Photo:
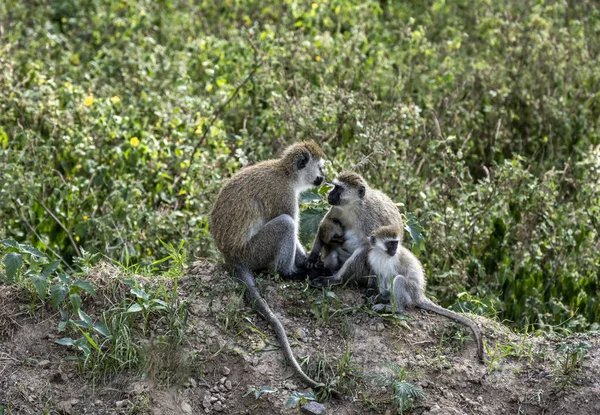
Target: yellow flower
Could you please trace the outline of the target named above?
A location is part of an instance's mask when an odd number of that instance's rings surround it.
[[[131,136],[130,141],[131,146],[136,147],[140,144],[140,140],[136,137],[132,137]]]
[[[84,221],[86,221],[90,218],[86,215],[83,216]]]
[[[83,102],[85,104],[83,105],[89,106],[93,105],[94,101],[94,99],[93,95],[87,95]]]
[[[549,137],[545,136],[543,138],[543,142],[546,143],[547,143],[549,139],[547,138]]]
[[[315,57],[316,62],[317,61],[321,61],[321,57],[318,55],[316,56]]]
[[[70,82],[65,82],[64,85],[65,88],[70,88],[71,86]]]
[[[185,189],[181,189],[179,192],[179,195],[185,195],[187,193]]]
[[[340,6],[337,6],[334,11],[336,13],[334,14],[339,14],[341,9]]]
[[[121,102],[120,98],[118,96],[114,96],[110,98],[110,100],[113,104],[117,104]]]
[[[317,9],[319,6],[317,3],[312,3],[312,9]]]
[[[78,236],[76,236],[75,239],[78,243],[80,241],[80,237]]]

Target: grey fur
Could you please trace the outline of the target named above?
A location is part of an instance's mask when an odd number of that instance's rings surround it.
[[[416,307],[436,313],[469,327],[473,333],[476,342],[478,359],[484,363],[484,351],[481,331],[473,321],[464,316],[435,304],[425,297],[426,281],[421,263],[412,252],[399,244],[395,255],[390,255],[384,250],[383,241],[377,238],[368,255],[368,260],[373,274],[377,275],[378,286],[381,297],[389,296],[389,287],[393,290],[391,297],[392,305],[377,304],[372,307],[376,312],[384,309],[389,312],[404,313],[407,309],[411,309]]]

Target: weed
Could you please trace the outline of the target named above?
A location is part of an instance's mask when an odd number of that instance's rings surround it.
[[[247,396],[252,393],[254,393],[255,399],[258,400],[261,396],[262,394],[267,393],[273,393],[277,391],[277,388],[272,387],[267,385],[264,385],[258,388],[258,389],[254,387],[249,387],[247,391],[245,392],[243,396]]]
[[[392,388],[392,402],[393,402],[398,414],[402,414],[407,411],[413,408],[415,401],[426,398],[426,394],[419,386],[411,383],[406,380],[406,370],[394,362],[382,362],[379,366],[384,370],[381,372],[368,377],[380,386]]]
[[[591,349],[591,344],[583,341],[576,344],[566,343],[561,343],[556,347],[556,351],[558,354],[558,358],[555,362],[555,374],[561,389],[565,388],[573,384],[576,379],[588,349]]]

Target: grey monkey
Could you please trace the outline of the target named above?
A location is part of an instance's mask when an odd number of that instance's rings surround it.
[[[229,268],[234,271],[239,282],[245,286],[248,300],[273,328],[286,358],[296,373],[304,382],[312,387],[322,386],[304,373],[294,356],[284,327],[260,295],[252,272],[266,269],[273,265],[282,278],[294,279],[307,277],[305,268],[306,254],[298,238],[299,210],[298,195],[310,187],[319,185],[324,181],[322,149],[314,142],[301,142],[289,146],[279,159],[267,160],[245,168],[236,173],[222,188],[211,212],[209,229]]]
[[[470,328],[473,333],[476,342],[478,359],[484,362],[484,351],[481,331],[473,321],[457,313],[435,304],[425,296],[426,281],[421,263],[411,251],[401,245],[400,230],[393,225],[376,228],[370,237],[371,248],[368,255],[368,261],[372,273],[377,276],[377,284],[381,298],[390,300],[392,304],[375,304],[372,308],[376,311],[385,310],[389,312],[404,313],[407,308],[411,309],[415,307],[430,311],[451,319]]]
[[[402,217],[395,203],[384,193],[369,186],[362,176],[353,172],[344,172],[333,181],[334,187],[328,194],[328,202],[332,206],[321,222],[320,228],[329,226],[334,220],[338,220],[344,229],[344,243],[339,247],[323,252],[323,262],[331,271],[335,271],[333,277],[327,279],[321,278],[313,281],[313,285],[320,285],[331,284],[353,280],[362,285],[369,285],[369,268],[367,260],[369,248],[369,236],[375,228],[387,225],[396,225],[400,230],[400,240],[402,236],[403,223]],[[318,234],[308,258],[308,267],[313,266],[317,262],[323,246]]]

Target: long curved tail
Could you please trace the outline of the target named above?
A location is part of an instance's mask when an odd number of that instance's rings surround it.
[[[318,388],[326,386],[317,382],[306,375],[295,358],[292,351],[285,329],[280,321],[271,310],[266,301],[260,295],[256,286],[255,278],[247,267],[237,265],[234,268],[237,280],[245,286],[247,295],[250,301],[251,306],[262,315],[275,331],[278,340],[283,350],[284,355],[286,359],[298,376],[307,384],[313,388]]]
[[[482,336],[481,332],[475,323],[470,319],[452,311],[435,304],[429,300],[425,299],[417,304],[418,307],[433,312],[451,319],[470,328],[474,336],[477,348],[477,355],[480,362],[485,362]]]

